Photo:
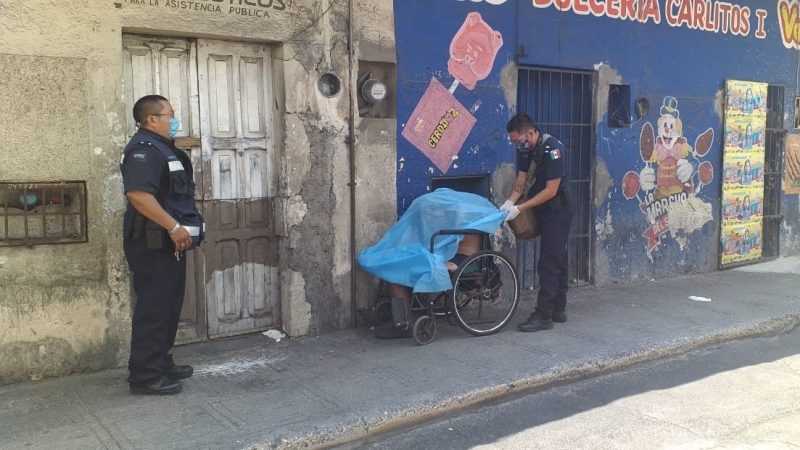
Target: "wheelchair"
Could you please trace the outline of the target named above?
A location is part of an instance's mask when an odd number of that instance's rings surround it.
[[[476,336],[484,336],[497,333],[511,320],[518,306],[520,289],[518,276],[512,262],[504,255],[491,249],[489,234],[472,228],[463,230],[440,230],[431,237],[430,250],[433,254],[436,240],[443,236],[476,234],[482,237],[481,250],[464,258],[450,274],[453,287],[448,291],[433,293],[413,293],[411,301],[411,316],[408,323],[412,325],[412,335],[417,344],[426,345],[433,341],[437,334],[436,318],[443,318],[451,325],[457,325],[469,334]],[[391,320],[391,301],[386,291],[386,283],[381,281],[378,298],[373,308],[375,319],[379,323]]]

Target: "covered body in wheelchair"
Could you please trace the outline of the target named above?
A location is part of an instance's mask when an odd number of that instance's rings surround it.
[[[456,322],[469,332],[477,335],[490,334],[500,329],[510,317],[516,307],[518,293],[516,274],[510,262],[502,255],[490,249],[488,235],[498,230],[507,215],[483,197],[443,188],[417,198],[396,224],[390,228],[379,242],[361,252],[359,262],[366,271],[385,281],[392,306],[391,315],[393,320],[388,329],[376,328],[376,337],[402,337],[411,335],[411,311],[422,312],[414,326],[414,337],[417,338],[417,322],[422,318],[453,313]],[[505,288],[508,302],[498,301],[505,278],[513,279],[509,287]],[[493,325],[482,328],[473,325],[486,320],[490,315]],[[429,343],[431,339],[417,339],[418,343]],[[432,321],[427,324],[436,332]]]
[[[445,235],[436,240],[432,250],[430,246],[432,236],[442,230],[474,230],[491,234],[498,230],[507,214],[496,207],[487,199],[478,195],[441,188],[417,198],[394,226],[390,228],[376,244],[363,250],[358,257],[358,262],[364,270],[379,278],[395,284],[410,287],[415,293],[426,292],[430,293],[446,291],[452,288],[452,282],[445,263],[454,258],[463,235]]]

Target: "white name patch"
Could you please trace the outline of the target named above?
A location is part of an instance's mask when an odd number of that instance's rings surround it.
[[[169,165],[170,172],[179,171],[185,170],[181,162],[179,161],[169,161],[168,165]]]

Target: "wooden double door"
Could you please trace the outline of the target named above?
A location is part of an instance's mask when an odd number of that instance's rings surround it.
[[[178,335],[180,343],[254,332],[280,326],[279,225],[276,213],[277,173],[271,51],[269,46],[259,44],[124,34],[123,39],[124,67],[123,91],[129,115],[135,101],[144,95],[159,94],[169,99],[182,123],[176,142],[191,155],[197,189],[196,199],[206,221],[206,240],[201,247],[187,254],[189,264],[185,299]],[[128,117],[128,136],[135,132],[133,118]]]

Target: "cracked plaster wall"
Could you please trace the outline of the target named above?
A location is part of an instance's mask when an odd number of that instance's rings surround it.
[[[350,203],[347,183],[349,172],[347,139],[349,131],[351,77],[347,47],[349,22],[347,2],[324,1],[306,2],[284,0],[285,9],[267,11],[269,17],[245,17],[223,11],[218,13],[189,12],[175,8],[140,7],[123,0],[121,6],[124,27],[129,31],[176,35],[175,24],[181,23],[180,33],[196,37],[277,42],[274,54],[279,73],[276,79],[276,108],[284,114],[284,127],[277,134],[282,150],[280,196],[286,198],[287,236],[281,268],[283,327],[292,336],[341,328],[350,324]],[[317,88],[317,81],[324,73],[334,73],[341,81],[341,91],[330,98],[323,96]]]
[[[281,285],[283,325],[288,334],[294,336],[341,328],[350,324],[350,219],[348,142],[352,76],[348,51],[349,12],[347,2],[322,1],[303,2],[285,0],[286,9],[269,12],[271,18],[251,18],[222,13],[197,14],[197,20],[190,21],[188,32],[197,37],[268,41],[277,42],[275,54],[279,75],[276,79],[277,109],[284,113],[284,126],[280,133],[282,150],[280,196],[286,197],[287,237],[283,252]],[[177,21],[195,17],[174,8],[144,8],[123,4],[124,24],[132,31],[168,34]],[[335,74],[341,81],[341,92],[331,97],[324,97],[317,88],[317,80],[325,73]]]
[[[356,117],[355,176],[356,191],[355,196],[356,211],[355,250],[359,252],[378,241],[397,218],[395,205],[397,201],[396,176],[396,141],[397,118],[364,118]],[[374,61],[395,64],[395,41],[393,7],[391,0],[370,1],[366,0],[354,0],[355,61]],[[359,308],[368,308],[377,296],[378,280],[356,267],[355,297]],[[384,101],[396,101],[392,97]],[[390,83],[395,81],[385,80]]]
[[[599,285],[605,284],[611,275],[611,266],[616,263],[614,259],[618,250],[614,247],[613,239],[607,239],[614,236],[614,223],[611,211],[607,209],[605,215],[599,214],[595,216],[596,245],[594,282]],[[597,131],[596,146],[602,146],[609,147],[616,137],[602,134],[609,131],[601,124],[607,117],[607,104],[601,100],[608,98],[609,84],[622,84],[622,76],[614,69],[605,63],[600,63],[594,66],[597,73],[596,99],[594,117]],[[614,193],[614,181],[602,155],[610,152],[597,151],[594,170],[594,191],[593,206],[596,211],[600,211],[603,205],[608,203]],[[623,227],[626,225],[617,223],[617,227]]]
[[[106,181],[115,170],[118,156],[109,122],[123,112],[119,96],[119,51],[113,43],[119,40],[120,29],[109,2],[83,0],[68,4],[47,0],[17,2],[1,0],[0,8],[0,95],[3,99],[0,110],[0,181],[86,180],[89,196],[87,206],[89,243],[0,248],[0,384],[116,365],[125,357],[129,321],[127,276],[118,243],[119,186]]]
[[[285,10],[270,10],[259,16],[224,11],[214,12],[180,9],[162,1],[158,7],[132,0],[79,0],[67,4],[52,0],[0,1],[1,92],[6,99],[16,92],[20,101],[0,105],[0,181],[63,179],[86,180],[88,189],[88,244],[3,248],[0,257],[0,383],[120,365],[126,360],[130,325],[130,280],[121,247],[120,227],[124,206],[118,162],[128,119],[122,92],[121,33],[128,32],[275,43],[275,110],[283,117],[281,129],[275,132],[280,152],[279,196],[284,197],[287,237],[281,245],[281,298],[284,327],[291,336],[345,327],[350,323],[350,221],[348,144],[352,78],[349,68],[347,33],[349,25],[347,2],[284,0]],[[323,97],[317,88],[317,78],[328,71],[342,79],[342,92],[331,98]],[[385,28],[378,37],[373,23],[363,38],[373,46],[393,49]],[[385,15],[392,9],[390,0],[373,4],[372,11]],[[394,192],[384,190],[375,203],[394,202]],[[392,137],[378,132],[379,139],[388,142]],[[385,144],[382,152],[393,152],[393,147]],[[15,115],[10,106],[23,112]],[[383,216],[376,223],[389,222]]]
[[[302,40],[295,40],[284,45],[284,58],[286,117],[285,148],[295,150],[286,152],[286,196],[293,200],[288,207],[304,209],[302,222],[289,226],[288,279],[283,282],[291,286],[283,302],[285,328],[290,335],[314,333],[345,327],[349,322],[349,278],[341,275],[350,271],[349,252],[349,194],[346,180],[349,174],[347,144],[349,108],[349,61],[347,51],[348,19],[346,5],[336,6],[321,19],[323,25],[304,31]],[[342,90],[333,97],[325,97],[315,88],[317,79],[328,71],[340,77]],[[296,214],[290,209],[287,214]],[[297,289],[302,284],[306,289]]]

